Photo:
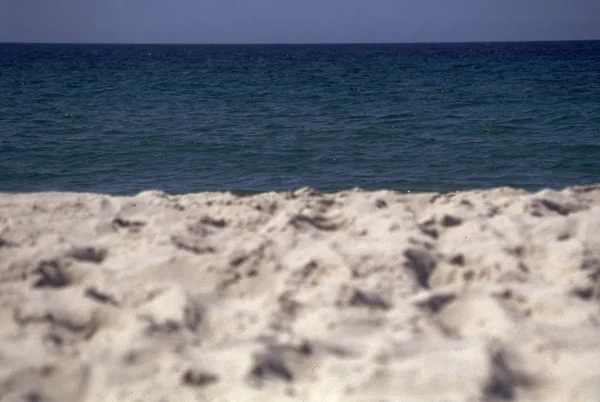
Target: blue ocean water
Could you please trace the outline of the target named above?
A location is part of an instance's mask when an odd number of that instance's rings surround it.
[[[86,191],[129,195],[145,189],[158,189],[171,193],[223,190],[245,192],[295,189],[307,185],[326,192],[349,188],[452,191],[508,185],[532,190],[600,182],[600,41],[574,42],[441,44],[325,45],[84,45],[0,44],[0,192],[59,191]]]

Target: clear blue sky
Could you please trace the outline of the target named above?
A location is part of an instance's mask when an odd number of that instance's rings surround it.
[[[600,0],[0,0],[0,42],[59,42],[76,43],[89,42],[112,43],[283,43],[396,42],[491,41],[600,39]]]

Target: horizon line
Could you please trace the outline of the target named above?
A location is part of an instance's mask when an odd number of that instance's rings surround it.
[[[504,43],[546,43],[569,42],[589,42],[600,41],[600,37],[596,39],[553,39],[531,40],[485,40],[463,41],[424,41],[402,42],[385,41],[377,42],[65,42],[60,41],[52,42],[22,41],[13,42],[11,41],[0,41],[0,45],[102,45],[133,45],[150,46],[157,45],[166,46],[170,45],[177,46],[309,46],[352,45],[402,45],[425,44],[481,44]]]

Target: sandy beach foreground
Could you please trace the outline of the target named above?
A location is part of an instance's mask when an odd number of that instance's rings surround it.
[[[267,193],[241,198],[228,193],[204,193],[173,196],[151,190],[131,197],[68,193],[0,194],[0,401],[365,401],[600,401],[600,186],[531,193],[509,188],[447,194],[352,190],[326,195],[307,188],[287,193]]]

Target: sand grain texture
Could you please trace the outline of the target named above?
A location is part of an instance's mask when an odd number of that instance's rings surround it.
[[[0,194],[0,401],[366,401],[600,401],[600,186],[532,193],[509,188],[447,194],[352,190],[326,195],[310,189],[242,197],[226,193],[207,193],[173,196],[152,190],[129,197],[68,193]]]

